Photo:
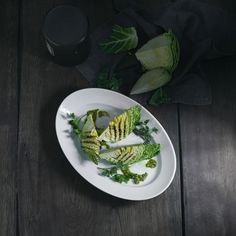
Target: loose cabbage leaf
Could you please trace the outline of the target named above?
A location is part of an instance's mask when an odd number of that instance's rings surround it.
[[[157,68],[152,70],[151,70],[144,73],[138,80],[133,87],[130,93],[131,94],[138,94],[148,92],[154,90],[163,86],[171,80],[171,75],[166,69],[162,68]]]
[[[103,42],[99,44],[102,49],[106,52],[109,53],[113,53],[115,54],[128,51],[137,47],[138,42],[138,38],[136,30],[134,27],[123,27],[118,25],[114,25],[112,29],[112,32],[109,38]]]

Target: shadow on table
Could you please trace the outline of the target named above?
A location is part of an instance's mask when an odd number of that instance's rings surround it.
[[[57,110],[60,104],[64,98],[77,89],[68,89],[66,90],[58,91],[50,97],[48,101],[42,109],[40,113],[40,137],[42,144],[42,148],[45,153],[47,165],[49,165],[44,167],[48,169],[48,174],[53,182],[52,185],[55,189],[51,190],[56,192],[61,191],[70,191],[68,195],[72,192],[80,199],[81,197],[89,199],[90,201],[97,202],[102,205],[107,205],[111,207],[116,207],[126,205],[134,204],[134,202],[117,198],[107,194],[99,190],[90,184],[79,175],[73,168],[67,160],[63,153],[57,140],[55,129],[55,119]]]

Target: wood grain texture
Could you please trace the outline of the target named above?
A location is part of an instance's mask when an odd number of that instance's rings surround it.
[[[114,199],[114,205],[119,222],[121,231],[119,235],[164,235],[182,235],[181,197],[181,188],[180,179],[179,156],[178,119],[177,105],[165,106],[156,108],[146,105],[148,95],[146,96],[133,96],[134,99],[142,104],[157,117],[159,121],[163,124],[171,138],[176,150],[178,167],[175,178],[171,186],[165,193],[158,197],[148,201],[134,203],[134,202],[126,206],[122,206],[120,199]],[[114,6],[118,11],[137,4],[139,8],[153,12],[162,4],[167,1],[155,1],[151,0],[145,1],[119,1],[114,0]],[[143,220],[140,220],[140,214]]]
[[[184,189],[186,229],[186,235],[204,235],[209,236],[214,235],[218,236],[228,235],[226,236],[235,235],[236,231],[236,200],[235,196],[236,188],[236,174],[235,170],[236,162],[236,148],[235,144],[236,136],[236,95],[235,91],[236,85],[235,79],[236,69],[236,59],[229,58],[229,59],[220,60],[207,64],[207,75],[211,80],[213,88],[213,105],[204,107],[182,106],[180,107],[182,155],[183,165]]]
[[[235,78],[236,68],[236,58],[230,57],[207,63],[206,62],[205,68],[207,76],[211,83],[213,91],[213,102],[211,106],[201,107],[186,106],[182,105],[180,108],[180,118],[183,171],[185,230],[186,235],[229,236],[236,234],[236,229],[235,225],[236,219],[236,200],[235,196],[236,186],[236,176],[234,168],[236,164],[235,158],[236,154],[235,142],[236,138],[236,95],[235,91],[236,85]],[[206,0],[206,2],[235,14],[236,10],[236,5],[234,0]]]
[[[82,87],[86,87],[86,83],[81,80],[77,70],[73,68],[66,68],[53,64],[48,56],[45,46],[41,37],[40,29],[45,15],[48,10],[54,6],[63,2],[47,1],[23,1],[22,23],[23,29],[23,52],[22,75],[21,100],[20,120],[19,161],[19,227],[20,235],[91,235],[97,231],[108,231],[110,228],[108,224],[111,216],[109,204],[109,197],[91,186],[87,183],[77,174],[66,160],[60,148],[55,135],[54,122],[56,111],[59,105],[66,95]],[[97,15],[100,10],[103,2],[106,15],[103,11],[97,19],[97,25],[107,18],[112,12],[108,5],[104,5],[107,1],[92,2],[94,1],[73,1],[77,4],[85,11],[90,14],[92,7],[99,9]],[[91,24],[94,28],[96,21],[91,19]]]
[[[30,1],[23,1],[23,15],[22,19],[23,31],[23,53],[20,121],[19,160],[19,228],[20,234],[25,236],[70,235],[101,235],[105,236],[116,235],[165,235],[181,235],[181,216],[179,170],[178,168],[175,179],[169,189],[159,197],[149,201],[135,202],[121,200],[104,193],[90,185],[75,172],[64,156],[57,141],[54,129],[54,121],[57,108],[66,95],[80,88],[88,86],[80,78],[77,70],[73,68],[63,68],[52,63],[48,57],[40,33],[40,29],[45,13],[52,7],[64,1],[44,1],[40,2],[34,0]],[[66,2],[79,4],[87,13],[90,17],[92,29],[113,14],[109,1],[68,1]],[[156,109],[149,107],[166,127],[172,139],[178,155],[178,134],[176,105]]]
[[[147,201],[137,202],[132,202],[126,206],[122,206],[122,201],[118,199],[114,199],[115,207],[119,220],[121,231],[121,235],[161,235],[165,236],[182,235],[181,199],[180,174],[179,162],[178,133],[178,122],[177,109],[176,105],[162,106],[157,108],[145,105],[146,103],[146,98],[138,96],[133,96],[134,99],[146,107],[162,124],[168,133],[174,145],[177,156],[177,171],[173,182],[166,192],[155,198]]]
[[[1,112],[0,121],[0,186],[0,235],[7,235],[11,236],[16,234],[16,198],[17,194],[16,187],[17,140],[17,121],[18,111],[17,66],[17,60],[18,16],[18,5],[17,1],[1,1],[0,4],[0,75],[0,108]]]

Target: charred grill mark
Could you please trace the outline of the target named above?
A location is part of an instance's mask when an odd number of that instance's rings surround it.
[[[126,136],[126,131],[127,127],[126,124],[127,117],[125,117],[123,123],[123,138],[127,137]]]
[[[126,136],[128,136],[130,132],[130,126],[131,120],[130,116],[127,116],[127,121],[126,119],[127,127],[128,127],[127,130]]]
[[[119,125],[118,129],[119,127],[119,134],[120,134],[119,138],[120,140],[123,139],[124,135],[124,128],[122,128],[123,124],[124,124],[124,120],[126,116],[124,118],[120,120]]]
[[[94,135],[88,134],[90,135],[86,135],[86,138],[94,138],[98,136]]]
[[[112,134],[112,130],[111,132],[112,128],[110,124],[108,127],[109,129],[109,133],[111,137]]]
[[[98,154],[99,152],[100,147],[99,146],[99,142],[95,139],[85,139],[81,141],[81,146],[84,151],[85,151],[85,149],[95,152]]]
[[[118,141],[119,139],[119,127],[118,129],[119,125],[119,122],[118,121],[114,123],[114,129],[115,137],[115,141]]]
[[[120,161],[122,158],[124,154],[122,153],[120,154],[119,155],[116,159],[118,161]]]
[[[99,145],[99,144],[98,140],[94,139],[83,139],[82,142],[82,144],[92,144]]]
[[[127,160],[124,160],[124,164],[127,164],[129,161],[134,159],[134,154],[132,154],[125,159]]]
[[[125,154],[127,155],[124,155],[121,161],[124,162],[127,160],[129,160],[131,158],[132,160],[133,155],[134,154],[129,152],[127,153]]]
[[[111,127],[111,141],[113,141],[114,143],[115,139],[115,130],[114,123]]]
[[[110,124],[109,127],[109,136],[110,136],[109,138],[112,142],[113,138],[113,124]]]
[[[90,145],[86,144],[82,144],[82,146],[81,144],[82,148],[89,148],[95,150],[99,150],[99,146],[98,146],[95,144],[88,144]]]
[[[92,147],[84,146],[86,147],[82,147],[85,152],[91,153],[92,152],[94,154],[98,154],[98,150],[92,148]]]

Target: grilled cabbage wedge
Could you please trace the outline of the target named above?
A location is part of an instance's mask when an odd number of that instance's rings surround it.
[[[137,105],[130,108],[121,114],[117,116],[110,122],[108,126],[101,134],[98,138],[99,141],[113,142],[113,143],[121,140],[127,137],[134,129],[136,125],[140,120],[141,114],[141,107]]]
[[[112,164],[116,164],[120,163],[123,164],[127,164],[129,165],[144,160],[149,159],[159,154],[160,150],[160,144],[139,144],[135,145],[125,146],[121,147],[107,150],[100,154],[100,158],[105,160]]]
[[[166,69],[170,72],[173,72],[176,68],[178,64],[180,56],[180,48],[178,40],[174,33],[170,31],[168,31],[150,40],[144,45],[135,53],[136,57],[141,63],[146,70],[151,70],[157,68],[162,68]]]
[[[138,94],[148,92],[154,90],[163,86],[171,80],[171,75],[168,71],[163,68],[158,68],[151,70],[144,73],[142,75],[135,84],[132,89],[130,93],[131,94]]]
[[[95,122],[94,122],[92,114],[89,114],[86,119],[86,120],[82,129],[82,132],[80,138],[81,145],[82,149],[95,164],[98,164],[99,159],[100,160],[99,156],[100,148],[100,143],[97,138],[98,138],[98,134],[96,129]]]

